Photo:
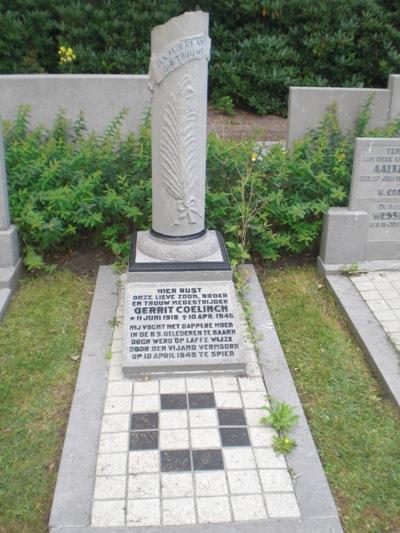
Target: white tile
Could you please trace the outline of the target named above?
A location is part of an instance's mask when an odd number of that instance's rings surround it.
[[[196,520],[194,502],[193,498],[178,498],[174,499],[166,499],[162,501],[162,519],[164,525],[178,525],[195,524]]]
[[[215,409],[192,409],[188,411],[189,413],[189,421],[190,427],[214,427],[218,426],[217,413]]]
[[[252,469],[256,468],[252,450],[251,448],[243,447],[237,448],[223,448],[223,452],[225,468],[230,469],[245,469],[249,468]]]
[[[107,397],[105,402],[104,413],[107,414],[112,414],[125,413],[130,412],[131,406],[131,396],[113,396],[111,397]]]
[[[190,433],[190,437],[191,443],[192,448],[199,449],[220,448],[221,446],[219,430],[216,428],[193,428]]]
[[[364,299],[364,300],[368,301],[373,300],[380,300],[381,298],[381,296],[379,292],[375,290],[372,290],[368,291],[364,291],[360,293]]]
[[[124,475],[126,472],[127,454],[123,453],[109,453],[105,454],[99,454],[97,461],[97,469],[96,471],[97,475]]]
[[[132,393],[132,382],[127,380],[123,380],[125,381],[115,381],[109,382],[107,392],[107,396],[130,396]]]
[[[238,390],[238,386],[237,379],[234,377],[216,377],[214,378],[213,379],[213,383],[214,391],[226,392],[231,391],[236,391]]]
[[[145,412],[149,411],[150,412],[159,410],[159,395],[149,395],[135,396],[134,394],[132,405],[132,412]]]
[[[169,410],[160,411],[159,418],[159,429],[178,429],[187,428],[188,424],[187,415],[187,410],[175,410],[177,411]]]
[[[159,392],[159,381],[157,380],[150,380],[146,381],[135,381],[133,385],[133,391],[135,395],[139,395],[158,394]]]
[[[259,391],[264,392],[265,395],[266,393],[265,386],[262,378],[257,377],[253,378],[249,378],[247,377],[245,378],[239,378],[240,389],[243,391]]]
[[[388,299],[386,301],[389,307],[394,310],[400,310],[400,299]]]
[[[189,443],[188,430],[184,429],[178,429],[176,430],[160,430],[159,434],[160,442],[160,450],[186,449],[189,447]]]
[[[127,431],[123,433],[105,433],[100,435],[99,448],[99,453],[118,452],[126,452],[128,449],[128,441],[129,435]]]
[[[270,470],[259,470],[262,485],[264,492],[289,492],[293,491],[293,488],[290,476],[287,470],[270,469]]]
[[[376,287],[375,286],[371,281],[358,281],[357,279],[353,279],[352,281],[359,291],[374,291]]]
[[[260,366],[256,360],[249,360],[250,355],[248,355],[254,352],[246,352],[247,358],[248,358],[248,362],[246,368],[246,372],[249,377],[259,377],[262,375]]]
[[[387,290],[383,291],[380,291],[380,293],[381,297],[385,299],[387,301],[396,299],[400,299],[400,292],[396,290]]]
[[[161,476],[161,494],[162,498],[177,497],[189,497],[193,496],[193,480],[191,472],[181,472],[177,473],[163,473]]]
[[[384,320],[380,321],[380,322],[382,326],[387,333],[395,333],[400,332],[400,320],[398,319],[399,320],[382,321]]]
[[[159,463],[160,463],[158,450],[141,450],[139,451],[135,451],[129,452],[129,473],[141,473],[145,472],[149,473],[154,472],[158,472],[160,469]]]
[[[212,392],[212,389],[211,382],[210,378],[187,378],[186,380],[187,386],[187,390],[189,393],[204,392]]]
[[[263,417],[267,416],[267,412],[265,410],[259,409],[245,409],[245,413],[248,426],[263,426],[263,425],[260,421]]]
[[[392,280],[391,285],[392,283],[392,285],[395,289],[400,290],[400,281],[398,280]]]
[[[94,496],[94,500],[101,499],[118,499],[125,498],[126,482],[126,476],[120,475],[122,476],[104,476],[96,477]]]
[[[184,393],[185,391],[185,379],[183,378],[180,378],[176,379],[161,379],[160,382],[160,392],[164,394],[165,393]]]
[[[110,501],[93,501],[92,512],[91,526],[96,527],[113,527],[124,526],[125,520],[125,500],[114,500]]]
[[[195,476],[196,492],[197,496],[214,496],[225,495],[228,493],[225,473],[224,471],[210,471],[208,472],[205,471],[201,472],[195,472]]]
[[[273,445],[273,436],[275,435],[275,431],[271,428],[267,427],[250,427],[249,430],[251,442],[253,447],[269,447]]]
[[[255,408],[260,409],[269,402],[265,392],[260,392],[254,391],[256,392],[242,392],[242,397],[245,408]]]
[[[264,507],[264,503],[261,495],[257,495],[245,496],[242,495],[238,496],[231,496],[231,502],[233,511],[234,521],[245,521],[265,519],[267,517],[266,512]]]
[[[376,311],[375,309],[374,314],[375,316],[378,321],[397,320],[398,317],[397,317],[396,313],[392,310],[384,310]]]
[[[128,500],[127,507],[127,526],[156,526],[160,525],[160,501],[157,499],[145,499],[141,500]]]
[[[296,517],[300,517],[300,513],[295,496],[294,494],[274,494],[265,494],[265,498],[268,512],[269,516],[273,518]]]
[[[374,288],[379,291],[386,290],[392,290],[397,287],[394,286],[394,281],[393,284],[389,281],[385,279],[382,278],[381,280],[373,282]]]
[[[368,305],[372,311],[377,311],[388,310],[389,308],[389,302],[386,303],[386,301],[382,299],[383,300],[372,300],[368,302]]]
[[[286,468],[286,462],[284,456],[276,454],[272,447],[266,447],[262,448],[254,448],[254,452],[256,461],[258,468]]]
[[[122,373],[122,369],[119,365],[109,366],[108,377],[109,381],[121,381],[125,378],[124,377]]]
[[[208,523],[231,522],[231,515],[228,497],[224,496],[219,497],[197,498],[197,507],[199,523]]]
[[[356,280],[354,280],[354,283],[359,291],[372,291],[378,288],[379,287],[375,287],[375,286],[372,282],[368,281],[362,282],[356,282]]]
[[[118,366],[120,367],[122,363],[122,354],[119,352],[112,352],[110,362],[110,366]]]
[[[217,408],[241,408],[242,406],[240,395],[238,392],[215,392],[215,399]]]
[[[106,415],[103,416],[102,425],[101,429],[102,433],[111,432],[125,432],[129,430],[129,414],[128,413],[124,414]]]
[[[232,470],[227,472],[230,490],[231,494],[243,494],[256,493],[261,492],[261,488],[257,472],[257,470]]]
[[[160,481],[159,474],[130,474],[128,482],[128,499],[154,498],[158,498],[160,494]]]

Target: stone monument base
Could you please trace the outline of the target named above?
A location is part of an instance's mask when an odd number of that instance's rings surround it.
[[[153,377],[161,377],[210,374],[245,375],[246,361],[242,312],[237,299],[232,279],[232,271],[222,237],[218,232],[208,231],[201,238],[173,241],[160,239],[149,232],[137,232],[133,237],[127,279],[124,320],[123,369],[124,376],[130,378],[149,374]],[[169,260],[152,257],[148,253],[173,258]],[[187,257],[178,261],[177,257]],[[188,259],[192,252],[192,261]]]
[[[179,281],[232,281],[232,271],[224,242],[220,233],[215,231],[207,231],[201,238],[183,240],[163,239],[153,235],[149,231],[133,233],[127,277],[128,283],[144,282]]]

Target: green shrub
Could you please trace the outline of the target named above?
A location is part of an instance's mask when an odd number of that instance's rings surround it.
[[[23,105],[14,123],[5,123],[6,158],[9,180],[10,205],[14,223],[18,226],[27,267],[44,268],[43,259],[52,252],[59,252],[73,247],[83,240],[108,246],[119,260],[126,260],[129,248],[129,236],[132,230],[149,228],[151,216],[151,165],[149,124],[145,124],[139,136],[121,137],[120,128],[125,112],[121,112],[109,126],[104,135],[86,134],[84,120],[82,116],[73,124],[69,124],[63,112],[58,115],[51,131],[40,126],[29,132],[29,110]],[[319,128],[308,135],[291,150],[287,152],[279,143],[263,155],[261,148],[254,152],[255,143],[227,141],[214,136],[209,137],[207,157],[208,184],[206,202],[207,226],[223,232],[232,261],[238,264],[253,254],[263,259],[276,259],[283,254],[296,254],[314,250],[318,242],[323,215],[329,207],[346,205],[351,177],[354,135],[364,136],[369,112],[367,107],[361,114],[354,131],[346,135],[341,133],[333,107]],[[377,136],[396,136],[400,130],[400,121],[372,133]]]
[[[385,87],[389,73],[397,72],[400,59],[400,3],[387,0],[245,0],[236,3],[231,0],[118,0],[88,0],[84,2],[47,0],[3,0],[0,4],[0,73],[45,72],[106,73],[146,73],[148,67],[150,48],[150,32],[153,27],[184,11],[200,8],[210,13],[210,33],[213,43],[210,67],[210,87],[212,100],[216,102],[222,98],[230,97],[234,103],[262,114],[271,113],[286,114],[288,85],[311,85],[364,86]],[[70,61],[61,61],[58,52],[61,46],[72,48],[77,58]]]

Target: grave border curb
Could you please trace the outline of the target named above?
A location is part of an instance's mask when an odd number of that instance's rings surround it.
[[[109,323],[115,316],[117,301],[117,276],[111,266],[100,266],[98,271],[77,380],[71,406],[67,429],[65,436],[49,522],[49,528],[51,532],[61,527],[87,526],[90,522],[91,505],[95,476],[97,454],[107,382],[108,361],[105,356],[111,345],[113,330]]]
[[[358,340],[376,376],[381,383],[399,411],[400,411],[400,355],[356,288],[348,277],[343,275],[326,275],[325,280],[335,297],[348,320],[350,325]]]
[[[267,389],[271,395],[294,406],[301,419],[293,434],[299,446],[287,459],[288,466],[302,475],[293,483],[302,516],[297,518],[268,519],[263,521],[150,527],[93,527],[89,526],[98,445],[103,407],[106,391],[108,362],[105,356],[111,342],[112,328],[103,326],[115,317],[117,298],[117,276],[108,265],[99,268],[81,361],[60,463],[49,524],[50,533],[151,533],[182,533],[188,531],[195,533],[285,533],[343,533],[335,504],[303,411],[263,293],[253,265],[245,265],[248,276],[248,296],[253,308],[253,320],[257,334],[263,335],[259,342],[260,351],[259,358]]]

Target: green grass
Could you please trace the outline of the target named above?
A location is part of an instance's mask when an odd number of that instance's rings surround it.
[[[79,362],[73,359],[80,355],[93,288],[92,282],[85,277],[77,277],[66,270],[55,274],[23,278],[19,290],[13,300],[4,320],[0,324],[0,532],[34,533],[46,531],[60,454]]]
[[[313,267],[289,267],[281,269],[264,270],[260,275],[275,324],[313,434],[328,479],[334,495],[345,530],[353,533],[397,531],[400,526],[400,420],[393,403],[382,396],[383,391],[367,365],[364,355],[352,335],[331,294],[324,288]]]

